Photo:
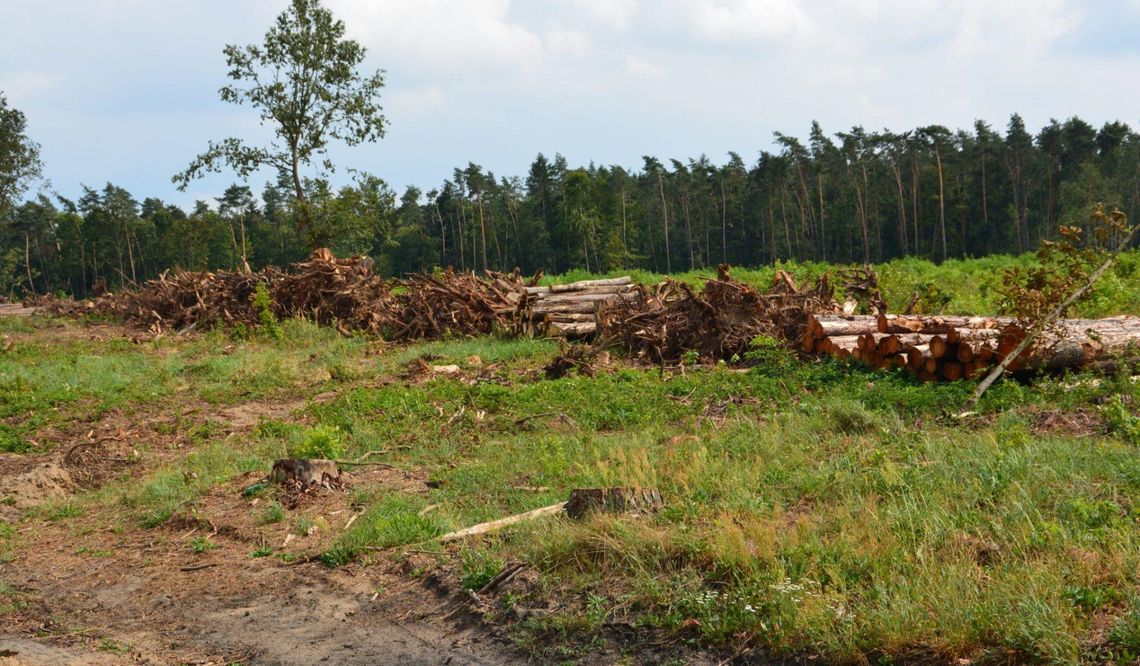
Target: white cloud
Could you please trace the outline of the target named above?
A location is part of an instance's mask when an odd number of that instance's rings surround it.
[[[511,0],[464,0],[460,2],[445,0],[330,0],[329,5],[336,15],[344,20],[351,36],[365,44],[381,62],[395,62],[429,76],[445,76],[486,72],[487,68],[510,71],[530,68],[541,55],[542,42],[534,32],[507,19]]]
[[[389,90],[384,97],[384,104],[387,115],[392,119],[428,114],[436,111],[444,106],[447,98],[446,93],[437,86],[427,86],[420,88],[401,89]]]
[[[558,57],[583,58],[588,56],[594,51],[590,38],[578,30],[557,29],[545,34],[544,45],[549,56]]]
[[[625,30],[638,8],[638,0],[569,0],[572,8],[580,15],[605,27],[621,30]]]
[[[10,105],[19,106],[30,101],[39,96],[57,89],[61,81],[61,76],[50,72],[31,70],[24,70],[0,74],[0,89],[8,99]]]
[[[806,30],[809,26],[809,20],[795,0],[716,0],[707,2],[684,2],[689,14],[691,28],[697,37],[714,42],[762,39],[787,36]]]

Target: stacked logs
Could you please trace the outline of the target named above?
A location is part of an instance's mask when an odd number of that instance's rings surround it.
[[[850,316],[810,315],[802,339],[802,348],[805,353],[861,362],[876,368],[905,368],[924,381],[971,379],[981,378],[1018,346],[1026,334],[1024,327],[1012,318],[995,317],[907,316],[900,315]],[[1113,367],[1122,359],[1130,363],[1140,355],[1140,317],[1117,317],[1102,320],[1066,319],[1047,329],[1034,344],[1009,367],[1015,371],[1055,370],[1064,368]]]
[[[573,338],[589,337],[595,334],[598,328],[599,315],[604,308],[621,304],[638,303],[645,299],[644,288],[633,284],[631,276],[616,278],[580,281],[561,285],[539,286],[529,286],[525,288],[525,294],[519,302],[515,317],[514,332],[522,335]]]

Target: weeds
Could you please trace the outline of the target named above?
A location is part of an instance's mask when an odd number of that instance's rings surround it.
[[[202,554],[211,550],[217,549],[219,546],[208,537],[202,536],[196,536],[191,539],[188,546],[192,553],[197,554]]]
[[[281,522],[285,517],[285,510],[278,502],[272,502],[262,509],[256,521],[258,525],[267,525]]]

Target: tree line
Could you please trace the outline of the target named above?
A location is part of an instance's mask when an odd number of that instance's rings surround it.
[[[644,157],[639,169],[594,165],[571,167],[561,155],[536,157],[524,176],[499,176],[473,162],[453,170],[451,177],[427,191],[411,185],[399,196],[379,177],[359,173],[351,184],[336,189],[322,178],[304,179],[300,199],[287,172],[255,193],[248,185],[234,184],[216,201],[200,201],[190,212],[156,198],[139,199],[120,187],[86,188],[77,200],[41,194],[6,209],[0,246],[0,289],[13,294],[58,291],[84,295],[95,289],[133,285],[169,269],[209,270],[280,265],[302,258],[314,247],[327,246],[339,253],[372,255],[380,271],[394,275],[437,267],[560,272],[575,268],[601,272],[638,267],[664,273],[706,268],[721,262],[749,266],[789,259],[852,263],[915,256],[932,260],[1027,251],[1062,225],[1083,226],[1094,202],[1117,206],[1134,219],[1140,199],[1140,136],[1120,121],[1097,128],[1078,118],[1051,122],[1033,136],[1015,114],[1001,133],[979,120],[969,131],[930,126],[903,132],[869,132],[860,127],[830,135],[814,122],[806,140],[777,132],[774,149],[762,151],[751,165],[735,152],[718,164],[703,156],[685,161]]]

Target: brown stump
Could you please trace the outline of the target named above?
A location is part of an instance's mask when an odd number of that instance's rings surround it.
[[[285,484],[307,488],[315,486],[335,487],[340,485],[341,477],[336,462],[322,459],[280,459],[275,462],[269,477],[272,482],[280,484]]]
[[[621,513],[633,511],[654,511],[660,508],[663,504],[659,491],[655,488],[638,488],[616,487],[614,488],[589,488],[572,490],[570,497],[565,506],[565,512],[571,519],[581,519],[592,513]]]

